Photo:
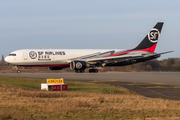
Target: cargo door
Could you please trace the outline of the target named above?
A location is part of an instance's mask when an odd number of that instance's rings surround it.
[[[28,59],[28,54],[27,53],[23,53],[23,59],[26,60]]]

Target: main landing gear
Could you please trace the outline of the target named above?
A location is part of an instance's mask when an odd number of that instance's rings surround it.
[[[98,69],[89,69],[89,73],[98,73]]]
[[[89,73],[98,73],[98,69],[89,69]],[[75,70],[76,73],[84,73],[86,71],[82,70]]]
[[[84,73],[84,70],[75,70],[76,73]]]

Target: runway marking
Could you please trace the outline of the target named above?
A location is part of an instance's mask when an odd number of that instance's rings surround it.
[[[131,83],[127,85],[162,85],[162,86],[167,84],[161,83],[143,83],[133,82],[135,83]]]
[[[159,92],[155,91],[151,89],[146,88],[141,86],[137,86],[139,87],[147,90],[158,94],[168,98],[172,98],[171,97],[163,94]]]
[[[96,80],[96,79],[93,81],[90,82],[114,82],[118,80]]]
[[[155,84],[145,83],[133,83],[129,84],[126,85],[153,85]]]
[[[148,87],[144,87],[147,88],[180,88],[180,86],[150,86]]]

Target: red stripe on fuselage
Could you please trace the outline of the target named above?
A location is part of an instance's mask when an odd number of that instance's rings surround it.
[[[70,66],[70,64],[58,64],[56,65],[21,65],[24,67],[51,67],[64,66]]]
[[[157,43],[156,44],[150,47],[145,49],[135,50],[131,50],[119,53],[107,56],[105,57],[109,57],[121,55],[128,53],[140,51],[145,51],[154,53]]]

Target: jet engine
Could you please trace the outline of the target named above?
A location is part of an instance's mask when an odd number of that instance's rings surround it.
[[[90,64],[89,64],[84,61],[71,61],[70,64],[70,68],[73,70],[84,70],[86,68],[90,67]]]

